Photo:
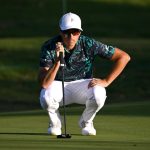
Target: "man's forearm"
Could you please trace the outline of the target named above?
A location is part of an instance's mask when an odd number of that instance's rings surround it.
[[[124,54],[123,56],[116,60],[114,65],[111,71],[106,77],[107,78],[105,78],[109,86],[118,76],[119,76],[124,69],[128,62],[129,62],[130,58],[128,54]]]
[[[47,71],[47,73],[44,78],[42,83],[42,87],[46,89],[47,87],[48,89],[48,87],[54,80],[59,69],[60,65],[60,61],[57,61],[52,68]]]

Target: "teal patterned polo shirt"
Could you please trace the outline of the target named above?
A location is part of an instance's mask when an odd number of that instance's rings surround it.
[[[83,35],[80,35],[80,36],[74,48],[71,52],[69,50],[68,52],[65,46],[64,47],[65,51],[65,55],[64,59],[65,61],[64,74],[64,81],[72,81],[82,79],[88,79],[92,78],[93,74],[93,62],[96,56],[99,56],[106,59],[110,59],[114,53],[115,49],[113,46],[109,46],[97,41],[96,40]],[[56,56],[55,47],[56,49],[56,43],[58,42],[62,42],[61,36],[57,36],[49,40],[44,43],[41,49],[40,62],[40,67],[47,67],[51,68],[54,65]],[[62,73],[60,68],[55,78],[55,80],[57,80],[61,81],[62,79]]]

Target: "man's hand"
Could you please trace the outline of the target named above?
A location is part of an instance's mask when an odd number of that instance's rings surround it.
[[[102,86],[103,87],[107,87],[109,85],[107,81],[104,79],[98,79],[94,78],[89,82],[88,87],[88,88],[93,87],[96,85]]]
[[[64,55],[64,48],[62,43],[61,42],[57,42],[56,45],[56,54],[58,59],[59,57],[59,53],[62,52],[63,52],[63,57]]]

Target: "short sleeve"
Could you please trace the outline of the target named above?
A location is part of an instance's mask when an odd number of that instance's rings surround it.
[[[48,47],[45,45],[43,45],[41,49],[40,60],[40,67],[51,67],[53,64],[52,58],[49,50],[48,51]]]
[[[92,56],[93,58],[98,55],[98,56],[108,59],[110,59],[113,55],[115,51],[115,47],[101,43],[102,42],[96,41],[97,40],[91,38],[85,37],[86,49],[88,49],[88,52],[89,50],[91,54],[91,58]]]
[[[94,54],[107,59],[110,59],[113,55],[115,51],[115,47],[108,45],[102,43],[94,40],[93,42],[93,46],[92,47],[94,50]]]

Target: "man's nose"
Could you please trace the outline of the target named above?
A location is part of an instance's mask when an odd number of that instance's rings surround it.
[[[72,38],[73,36],[73,34],[72,33],[68,33],[67,36],[68,38]]]

